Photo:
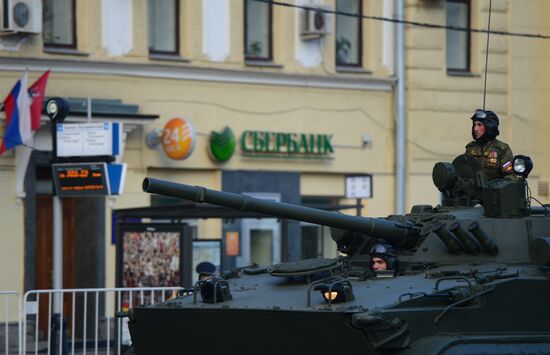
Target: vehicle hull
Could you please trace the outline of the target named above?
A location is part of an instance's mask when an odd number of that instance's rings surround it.
[[[337,312],[315,312],[267,310],[219,309],[181,309],[135,307],[129,326],[134,350],[138,355],[151,354],[201,353],[201,355],[231,353],[243,355],[251,355],[279,353],[284,354],[337,354],[343,351],[348,355],[372,353],[364,334],[350,325],[350,315]]]

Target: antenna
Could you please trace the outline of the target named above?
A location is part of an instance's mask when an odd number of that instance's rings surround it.
[[[485,71],[484,80],[483,101],[483,110],[485,110],[486,106],[486,101],[487,81],[488,60],[489,52],[489,38],[490,34],[491,14],[491,10],[492,0],[489,0],[489,4],[488,25],[487,35],[486,46],[486,56]]]

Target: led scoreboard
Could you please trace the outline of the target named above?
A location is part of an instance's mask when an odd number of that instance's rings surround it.
[[[107,174],[106,163],[68,163],[66,164],[52,164],[52,170],[55,187],[57,195],[61,197],[88,196],[109,195],[109,182]]]

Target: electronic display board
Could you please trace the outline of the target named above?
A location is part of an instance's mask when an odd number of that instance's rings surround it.
[[[94,196],[109,195],[109,181],[107,175],[106,163],[68,163],[66,164],[52,164],[52,170],[55,188],[57,195],[61,197],[86,196]]]

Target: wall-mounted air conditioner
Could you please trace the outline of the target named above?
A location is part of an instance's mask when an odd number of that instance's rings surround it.
[[[302,10],[302,14],[301,21],[302,19],[301,32],[301,39],[306,40],[316,39],[324,36],[330,33],[330,14],[317,9],[326,10],[331,10],[331,8],[326,6],[321,6],[313,4],[306,6],[312,8],[311,10]]]
[[[42,0],[1,0],[0,19],[0,32],[15,33],[19,32],[26,33],[42,33]]]

